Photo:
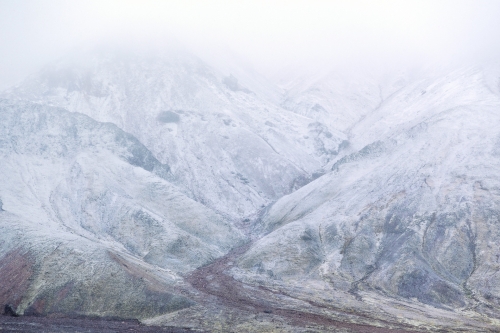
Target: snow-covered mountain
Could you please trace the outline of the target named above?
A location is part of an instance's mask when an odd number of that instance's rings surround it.
[[[1,241],[0,246],[2,257],[0,267],[10,275],[21,274],[22,282],[11,276],[8,284],[2,284],[0,297],[3,304],[12,304],[18,313],[35,313],[44,314],[55,312],[130,317],[145,317],[188,306],[193,302],[168,291],[180,280],[179,273],[190,271],[219,257],[243,241],[243,235],[225,218],[182,194],[180,190],[169,181],[171,174],[168,166],[159,162],[136,138],[110,123],[100,123],[84,115],[42,105],[2,100],[0,104],[0,155],[0,196],[2,203],[0,214]]]
[[[0,285],[0,302],[12,304],[18,313],[64,313],[148,319],[148,322],[222,331],[237,324],[244,331],[274,330],[279,322],[283,331],[305,332],[312,325],[321,332],[330,328],[325,323],[349,322],[393,326],[483,330],[497,327],[500,298],[499,268],[500,166],[500,71],[498,66],[470,67],[449,71],[417,70],[375,75],[363,73],[351,74],[325,71],[314,76],[283,76],[276,85],[234,58],[210,55],[200,58],[180,48],[154,53],[109,48],[59,60],[2,94],[5,99],[0,101],[0,276],[17,282]]]
[[[383,98],[381,84],[372,75],[347,75],[334,71],[328,71],[311,74],[303,74],[291,78],[286,76],[274,79],[285,91],[281,103],[284,108],[293,112],[322,122],[336,129],[346,132],[365,115],[378,107]]]
[[[139,139],[159,161],[169,165],[176,182],[191,197],[224,214],[240,218],[253,214],[263,207],[297,188],[337,154],[346,135],[313,118],[304,117],[279,107],[280,89],[253,72],[230,62],[214,68],[185,50],[174,48],[154,55],[117,49],[105,49],[74,57],[69,57],[49,66],[5,94],[11,98],[18,98],[57,106],[87,115],[100,122],[111,122]]]
[[[409,82],[353,127],[350,141],[353,152],[338,159],[330,172],[293,193],[284,197],[269,208],[258,231],[263,235],[239,261],[240,270],[235,273],[241,278],[253,273],[256,280],[280,281],[288,287],[316,283],[316,289],[332,293],[349,292],[355,296],[367,299],[385,296],[447,309],[467,311],[471,309],[497,317],[500,286],[498,274],[500,194],[499,190],[500,87],[490,86],[492,67],[458,69],[443,77],[423,79]]]

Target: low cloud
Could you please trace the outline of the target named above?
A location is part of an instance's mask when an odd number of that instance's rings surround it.
[[[128,43],[136,47],[161,46],[174,38],[199,52],[204,50],[229,49],[246,58],[259,69],[271,74],[284,66],[304,67],[325,66],[384,66],[388,64],[403,66],[416,63],[436,62],[451,63],[489,60],[500,55],[500,1],[411,1],[293,1],[80,1],[59,1],[7,0],[0,3],[0,58],[0,89],[14,83],[49,61],[53,60],[76,48],[83,48],[104,43]]]

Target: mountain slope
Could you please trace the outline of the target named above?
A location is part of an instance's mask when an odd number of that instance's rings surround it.
[[[0,101],[0,230],[0,276],[18,282],[0,285],[0,302],[11,304],[17,313],[48,314],[61,313],[138,318],[148,322],[217,330],[232,329],[235,323],[247,331],[276,328],[276,319],[284,330],[305,331],[312,325],[319,330],[353,327],[362,331],[366,325],[407,328],[487,331],[497,325],[500,296],[498,246],[500,143],[500,73],[495,66],[464,68],[443,74],[438,72],[402,72],[377,80],[368,75],[345,78],[331,73],[286,85],[285,93],[251,71],[230,63],[211,65],[184,51],[174,50],[155,55],[105,50],[75,59],[61,60],[4,94],[11,99]],[[235,226],[244,226],[245,235]]]
[[[109,123],[99,123],[86,116],[47,106],[2,100],[0,104],[0,152],[2,160],[0,167],[0,196],[2,200],[1,223],[0,270],[17,272],[26,278],[9,292],[9,285],[3,285],[0,291],[2,304],[12,304],[18,313],[46,314],[55,312],[131,318],[143,318],[190,306],[194,302],[182,296],[176,296],[172,288],[182,282],[179,273],[190,271],[221,256],[243,240],[243,236],[228,220],[184,195],[168,181],[171,177],[168,166],[159,162],[138,140]]]
[[[63,107],[73,112],[83,113],[101,122],[111,122],[138,138],[153,154],[161,162],[169,165],[176,182],[190,197],[232,217],[241,218],[255,213],[264,206],[297,188],[338,153],[345,135],[314,119],[301,116],[278,107],[273,101],[279,100],[279,89],[262,89],[262,82],[266,81],[251,71],[238,70],[242,83],[232,74],[227,75],[230,65],[218,70],[186,51],[174,49],[153,55],[109,49],[86,54],[76,59],[67,58],[48,67],[19,86],[4,94],[10,98],[19,98]]]
[[[353,128],[352,153],[338,159],[329,173],[278,201],[268,210],[256,232],[263,235],[239,261],[239,269],[232,272],[240,279],[282,284],[290,286],[309,285],[309,294],[328,291],[332,296],[346,291],[360,299],[381,299],[387,297],[418,305],[425,304],[449,310],[462,310],[465,317],[470,309],[495,317],[500,297],[497,270],[498,219],[500,203],[498,174],[500,167],[498,151],[500,116],[500,94],[485,84],[486,71],[474,68],[455,71],[444,78],[411,82]],[[380,301],[382,312],[394,306]]]
[[[368,75],[341,74],[337,71],[323,71],[313,75],[300,75],[294,78],[290,78],[285,76],[281,79],[277,78],[278,84],[286,91],[282,99],[281,105],[286,109],[298,114],[314,119],[338,130],[346,132],[365,115],[379,106],[385,92],[381,84],[374,76]],[[389,87],[389,91],[392,91],[393,87]]]

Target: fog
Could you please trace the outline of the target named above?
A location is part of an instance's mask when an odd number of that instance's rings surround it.
[[[264,74],[270,75],[284,67],[292,68],[378,66],[405,66],[430,62],[439,63],[475,62],[493,59],[500,54],[500,1],[421,1],[352,1],[277,1],[122,1],[2,0],[0,6],[0,88],[8,87],[47,63],[69,52],[109,43],[123,43],[139,48],[146,45],[161,46],[175,39],[202,54],[206,50],[223,52],[227,50],[245,58]]]

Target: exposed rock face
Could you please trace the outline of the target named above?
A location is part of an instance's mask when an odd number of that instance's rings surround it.
[[[13,316],[17,316],[16,309],[21,302],[22,298],[29,286],[28,280],[33,274],[32,268],[33,264],[26,253],[24,255],[20,249],[14,249],[3,256],[0,260],[0,277],[3,279],[0,287],[0,304],[4,304],[4,314]]]
[[[148,317],[190,306],[193,302],[170,291],[180,279],[177,273],[189,271],[224,254],[242,241],[242,235],[225,218],[187,197],[168,181],[171,176],[168,166],[159,162],[138,140],[109,123],[100,123],[86,116],[55,108],[28,103],[0,101],[0,116],[1,194],[5,202],[5,211],[0,212],[1,252],[0,276],[7,281],[0,288],[0,302],[13,305],[18,313],[45,314],[55,312],[134,318]]]

